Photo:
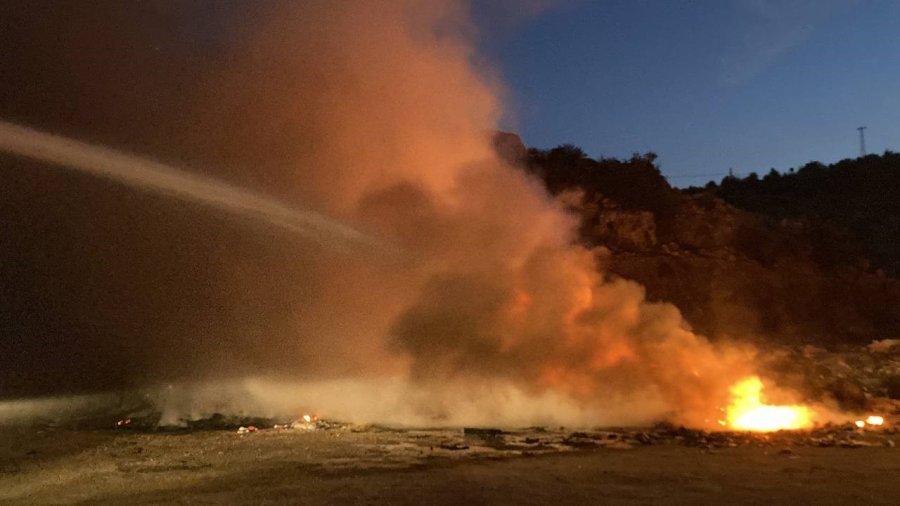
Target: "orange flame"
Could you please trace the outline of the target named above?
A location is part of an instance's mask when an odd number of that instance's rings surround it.
[[[864,428],[867,426],[880,426],[884,424],[884,417],[877,415],[870,415],[864,420],[857,420],[853,423],[859,428]]]
[[[763,384],[759,377],[751,376],[740,381],[730,388],[731,402],[726,411],[726,426],[732,429],[763,432],[782,430],[792,430],[812,427],[812,415],[808,407],[795,405],[791,406],[775,406],[765,404],[762,394]]]
[[[868,416],[866,420],[865,421],[866,424],[876,426],[880,426],[884,424],[884,418],[881,416],[875,415],[871,415],[873,416]]]

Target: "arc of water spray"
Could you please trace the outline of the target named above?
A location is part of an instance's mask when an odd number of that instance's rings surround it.
[[[0,151],[6,152],[71,168],[84,173],[113,180],[126,185],[212,206],[218,209],[258,219],[300,235],[332,249],[347,253],[354,251],[394,254],[399,253],[394,248],[337,220],[313,211],[298,209],[266,196],[211,178],[187,172],[178,168],[127,154],[108,148],[94,145],[0,120]]]

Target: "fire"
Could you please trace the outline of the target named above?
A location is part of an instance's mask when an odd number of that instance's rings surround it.
[[[810,410],[804,406],[776,406],[764,404],[762,395],[763,385],[761,380],[755,376],[743,379],[730,388],[732,400],[726,411],[726,426],[732,429],[763,432],[787,429],[790,430],[810,427],[812,423]]]
[[[870,415],[864,420],[857,420],[853,423],[859,428],[864,428],[868,425],[869,426],[880,426],[884,424],[884,417],[877,415]]]

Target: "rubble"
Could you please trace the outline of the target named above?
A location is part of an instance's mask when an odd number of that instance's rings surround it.
[[[477,428],[467,427],[463,429],[464,435],[468,436],[493,437],[499,436],[503,434],[502,430],[494,428]]]
[[[355,425],[321,419],[313,415],[306,415],[292,421],[274,423],[270,420],[247,419],[235,429],[232,419],[216,415],[207,419],[195,421],[178,430],[233,430],[239,435],[272,432],[295,432],[334,431],[351,434],[391,434],[411,439],[415,445],[450,451],[455,453],[529,455],[561,451],[586,450],[626,450],[644,446],[674,445],[701,449],[706,452],[743,447],[772,447],[774,452],[788,455],[796,447],[846,448],[850,449],[874,447],[895,448],[899,430],[895,426],[900,420],[900,403],[887,399],[872,399],[872,405],[882,408],[881,415],[865,415],[859,420],[842,424],[828,424],[805,430],[785,430],[773,432],[709,431],[688,428],[665,423],[643,428],[598,428],[591,430],[568,431],[564,428],[531,427],[517,430],[505,430],[497,428],[467,427],[460,429],[402,429],[371,425]],[[134,430],[145,425],[140,419],[124,418],[116,421],[116,428]]]
[[[850,411],[862,411],[872,409],[878,412],[888,412],[900,409],[900,347],[895,344],[895,340],[881,340],[864,347],[857,347],[838,350],[827,350],[811,346],[775,349],[770,355],[768,368],[772,370],[788,370],[797,372],[804,380],[802,387],[812,400],[819,398],[831,398],[837,401],[843,409]]]
[[[900,339],[883,339],[874,341],[866,347],[870,352],[877,353],[891,353],[900,350]]]
[[[439,444],[439,448],[456,451],[459,450],[466,450],[470,448],[468,445],[462,443],[454,442],[447,442]]]
[[[830,424],[806,430],[787,430],[771,432],[725,431],[704,431],[662,423],[650,428],[638,429],[599,429],[573,432],[527,429],[520,431],[479,431],[465,430],[463,435],[469,438],[480,438],[483,445],[491,448],[524,452],[570,450],[629,449],[642,446],[654,446],[673,445],[698,448],[706,451],[744,447],[764,447],[781,448],[779,453],[789,455],[797,447],[857,448],[870,447],[896,447],[894,439],[898,431],[883,420],[884,425],[867,425],[862,430],[851,424]]]

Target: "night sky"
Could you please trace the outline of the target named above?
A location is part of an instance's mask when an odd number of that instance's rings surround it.
[[[686,1],[614,0],[545,2],[528,11],[509,2],[477,1],[475,18],[481,29],[481,45],[486,56],[501,67],[511,105],[505,128],[519,132],[528,145],[545,148],[572,142],[593,157],[626,157],[635,152],[658,152],[663,172],[675,186],[701,185],[712,179],[720,179],[732,167],[737,175],[790,169],[815,159],[827,163],[859,155],[858,126],[865,126],[869,154],[900,147],[899,54],[900,3],[888,0],[708,0]],[[509,22],[511,12],[519,15]]]

